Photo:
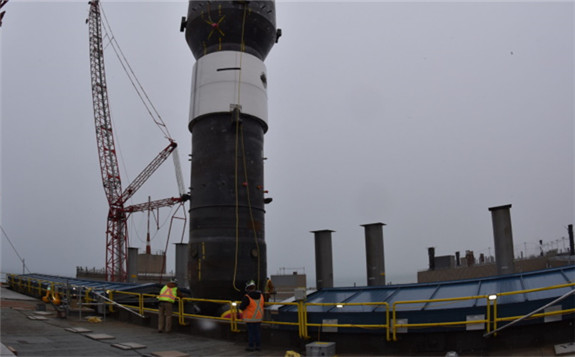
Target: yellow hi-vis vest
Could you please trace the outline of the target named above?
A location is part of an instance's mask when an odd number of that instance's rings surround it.
[[[159,301],[164,301],[172,303],[174,303],[176,299],[177,291],[177,287],[171,288],[170,289],[167,285],[162,288],[162,289],[158,298]]]
[[[242,316],[245,323],[246,322],[261,322],[263,318],[263,313],[264,299],[263,294],[261,294],[259,300],[253,300],[249,295],[245,295],[249,298],[250,303],[243,312]]]

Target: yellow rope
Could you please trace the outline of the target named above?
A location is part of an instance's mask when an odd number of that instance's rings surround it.
[[[260,255],[260,249],[258,241],[258,237],[254,219],[249,191],[249,183],[246,187],[248,205],[248,209],[250,216],[250,220],[252,228],[254,235],[254,240],[256,245],[257,259],[257,286],[260,287],[260,262],[261,264]],[[243,162],[245,182],[248,182],[247,167],[246,159],[244,142],[243,127],[241,129],[241,141]]]
[[[236,285],[238,263],[239,243],[239,202],[238,198],[239,194],[238,185],[238,139],[241,139],[244,175],[245,179],[249,213],[255,241],[256,245],[257,259],[257,284],[259,288],[261,278],[260,275],[261,268],[260,249],[258,241],[257,231],[255,225],[249,192],[249,188],[247,172],[247,166],[245,154],[243,126],[240,131],[239,111],[238,110],[235,118],[236,130],[235,153],[235,218],[236,222],[235,233],[236,247],[233,278],[233,286],[235,290],[240,291]],[[242,22],[242,28],[240,48],[240,61],[239,65],[240,69],[238,77],[237,105],[240,106],[241,82],[243,58],[243,53],[245,50],[245,44],[244,40],[246,19],[248,8],[244,2],[244,10]]]
[[[239,106],[240,102],[241,82],[242,74],[242,70],[243,54],[245,50],[244,36],[245,32],[245,26],[247,11],[247,6],[244,2],[243,7],[244,5],[244,10],[242,22],[242,30],[241,34],[240,51],[240,61],[239,65],[240,69],[238,77],[238,90],[237,103]]]
[[[233,277],[233,286],[236,291],[242,291],[236,287],[236,282],[238,265],[239,243],[239,204],[238,173],[238,157],[239,127],[239,112],[238,110],[235,119],[236,130],[235,141],[235,170],[234,174],[235,188],[235,237],[236,244],[235,251],[235,257]],[[240,68],[238,80],[237,97],[237,105],[240,106],[240,96],[242,68],[243,51],[244,47],[244,33],[247,7],[244,3],[244,14],[242,22],[242,27],[240,51],[240,62],[239,66]]]
[[[235,125],[236,125],[235,146],[235,170],[234,172],[235,190],[235,241],[236,245],[235,250],[234,269],[233,276],[233,287],[237,292],[242,291],[236,287],[236,282],[238,261],[239,245],[239,203],[238,192],[239,194],[238,185],[238,162],[237,155],[238,151],[239,123],[239,111],[236,110]]]

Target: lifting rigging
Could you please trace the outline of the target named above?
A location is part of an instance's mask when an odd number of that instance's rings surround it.
[[[127,260],[128,244],[127,219],[130,213],[161,208],[178,204],[182,204],[190,197],[184,192],[179,163],[177,156],[177,143],[167,134],[168,144],[123,191],[114,139],[108,97],[104,63],[102,26],[99,0],[91,0],[90,5],[90,11],[88,20],[89,30],[91,82],[97,144],[102,181],[109,207],[107,219],[106,240],[106,280],[111,281],[127,281]],[[170,155],[174,153],[174,159],[179,189],[179,197],[173,197],[127,206],[125,204]],[[154,120],[159,125],[161,124]]]

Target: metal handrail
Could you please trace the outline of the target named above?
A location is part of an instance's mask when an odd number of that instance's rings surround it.
[[[431,299],[427,299],[403,301],[397,301],[392,304],[392,331],[393,341],[397,341],[397,331],[398,327],[425,327],[448,326],[472,324],[483,323],[487,323],[487,329],[489,329],[490,304],[489,295],[479,295],[475,296],[451,298]],[[397,310],[395,306],[405,304],[424,304],[442,302],[453,302],[469,300],[476,300],[479,299],[486,299],[487,318],[483,320],[442,322],[420,323],[400,323],[402,324],[397,323]]]
[[[497,321],[512,320],[517,317],[507,318],[499,318],[497,315],[497,301],[500,296],[505,296],[550,290],[575,286],[575,283],[569,283],[540,288],[530,289],[494,294],[496,298],[493,302],[493,309],[490,308],[490,300],[489,295],[485,295],[466,297],[453,298],[435,299],[404,301],[398,301],[393,304],[392,319],[393,340],[397,341],[397,327],[430,327],[447,326],[483,323],[487,323],[487,333],[491,332],[490,326],[493,325],[493,330],[497,330]],[[436,323],[402,324],[398,324],[395,306],[399,304],[416,304],[434,302],[451,301],[477,299],[481,299],[485,298],[487,302],[486,307],[488,317],[484,320],[462,321]],[[537,311],[523,318],[535,317],[539,317],[570,313],[575,312],[575,308],[540,314],[535,314]]]
[[[536,314],[540,311],[544,310],[546,308],[563,300],[571,295],[575,294],[575,289],[566,293],[560,297],[541,307],[521,317],[514,320],[508,324],[498,328],[493,331],[487,333],[482,336],[487,337],[513,325]],[[559,314],[559,312],[552,312],[548,315],[554,315]],[[568,309],[572,311],[575,311],[575,309]],[[543,316],[546,316],[546,314],[539,314]],[[563,310],[561,310],[561,315]]]
[[[555,303],[575,294],[575,289],[569,292],[540,308],[526,315],[509,317],[498,317],[498,297],[571,287],[575,287],[575,282],[547,287],[494,294],[497,298],[491,302],[489,295],[481,295],[464,297],[402,301],[394,302],[391,311],[387,302],[341,303],[315,303],[302,301],[290,302],[267,302],[265,306],[276,305],[284,306],[289,305],[296,306],[298,314],[297,322],[269,321],[262,321],[266,324],[297,326],[300,338],[309,339],[308,327],[376,328],[382,328],[386,330],[386,341],[397,340],[397,330],[401,327],[429,327],[450,326],[485,323],[487,332],[485,337],[497,334],[501,329],[509,327],[525,319],[575,313],[575,308],[539,313],[538,312]],[[486,318],[481,320],[419,323],[398,323],[397,305],[422,304],[446,302],[453,303],[461,300],[486,299]],[[385,324],[321,324],[308,322],[307,306],[373,306],[375,305],[385,307]],[[180,324],[185,325],[186,318],[195,318],[229,322],[231,331],[239,333],[237,314],[238,301],[191,298],[185,298],[178,298],[178,311],[173,313],[177,317]],[[188,302],[206,302],[230,305],[230,317],[216,317],[184,312],[184,304]],[[111,302],[114,295],[130,295],[137,296],[138,305],[123,304],[106,302],[112,312],[114,305],[119,305],[135,313],[133,309],[143,316],[145,312],[157,312],[157,309],[144,306],[145,297],[156,298],[156,294],[149,294],[119,291],[109,291]],[[32,280],[21,277],[16,281],[16,274],[8,274],[8,283],[22,291],[30,293],[36,288],[40,294],[48,289],[41,288],[43,284],[47,284],[53,289],[67,285],[34,278],[39,283],[37,288],[32,287]],[[496,326],[499,321],[512,321],[513,322],[499,328]],[[91,299],[90,293],[80,299]]]

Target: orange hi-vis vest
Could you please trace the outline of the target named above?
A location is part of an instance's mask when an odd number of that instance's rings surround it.
[[[174,303],[176,299],[177,289],[177,287],[171,288],[170,289],[167,285],[162,288],[162,289],[159,296],[158,295],[158,300],[167,302]]]
[[[259,300],[252,299],[249,295],[246,295],[250,301],[249,305],[247,306],[242,315],[244,322],[261,322],[263,318],[263,314],[264,298],[261,294]]]

